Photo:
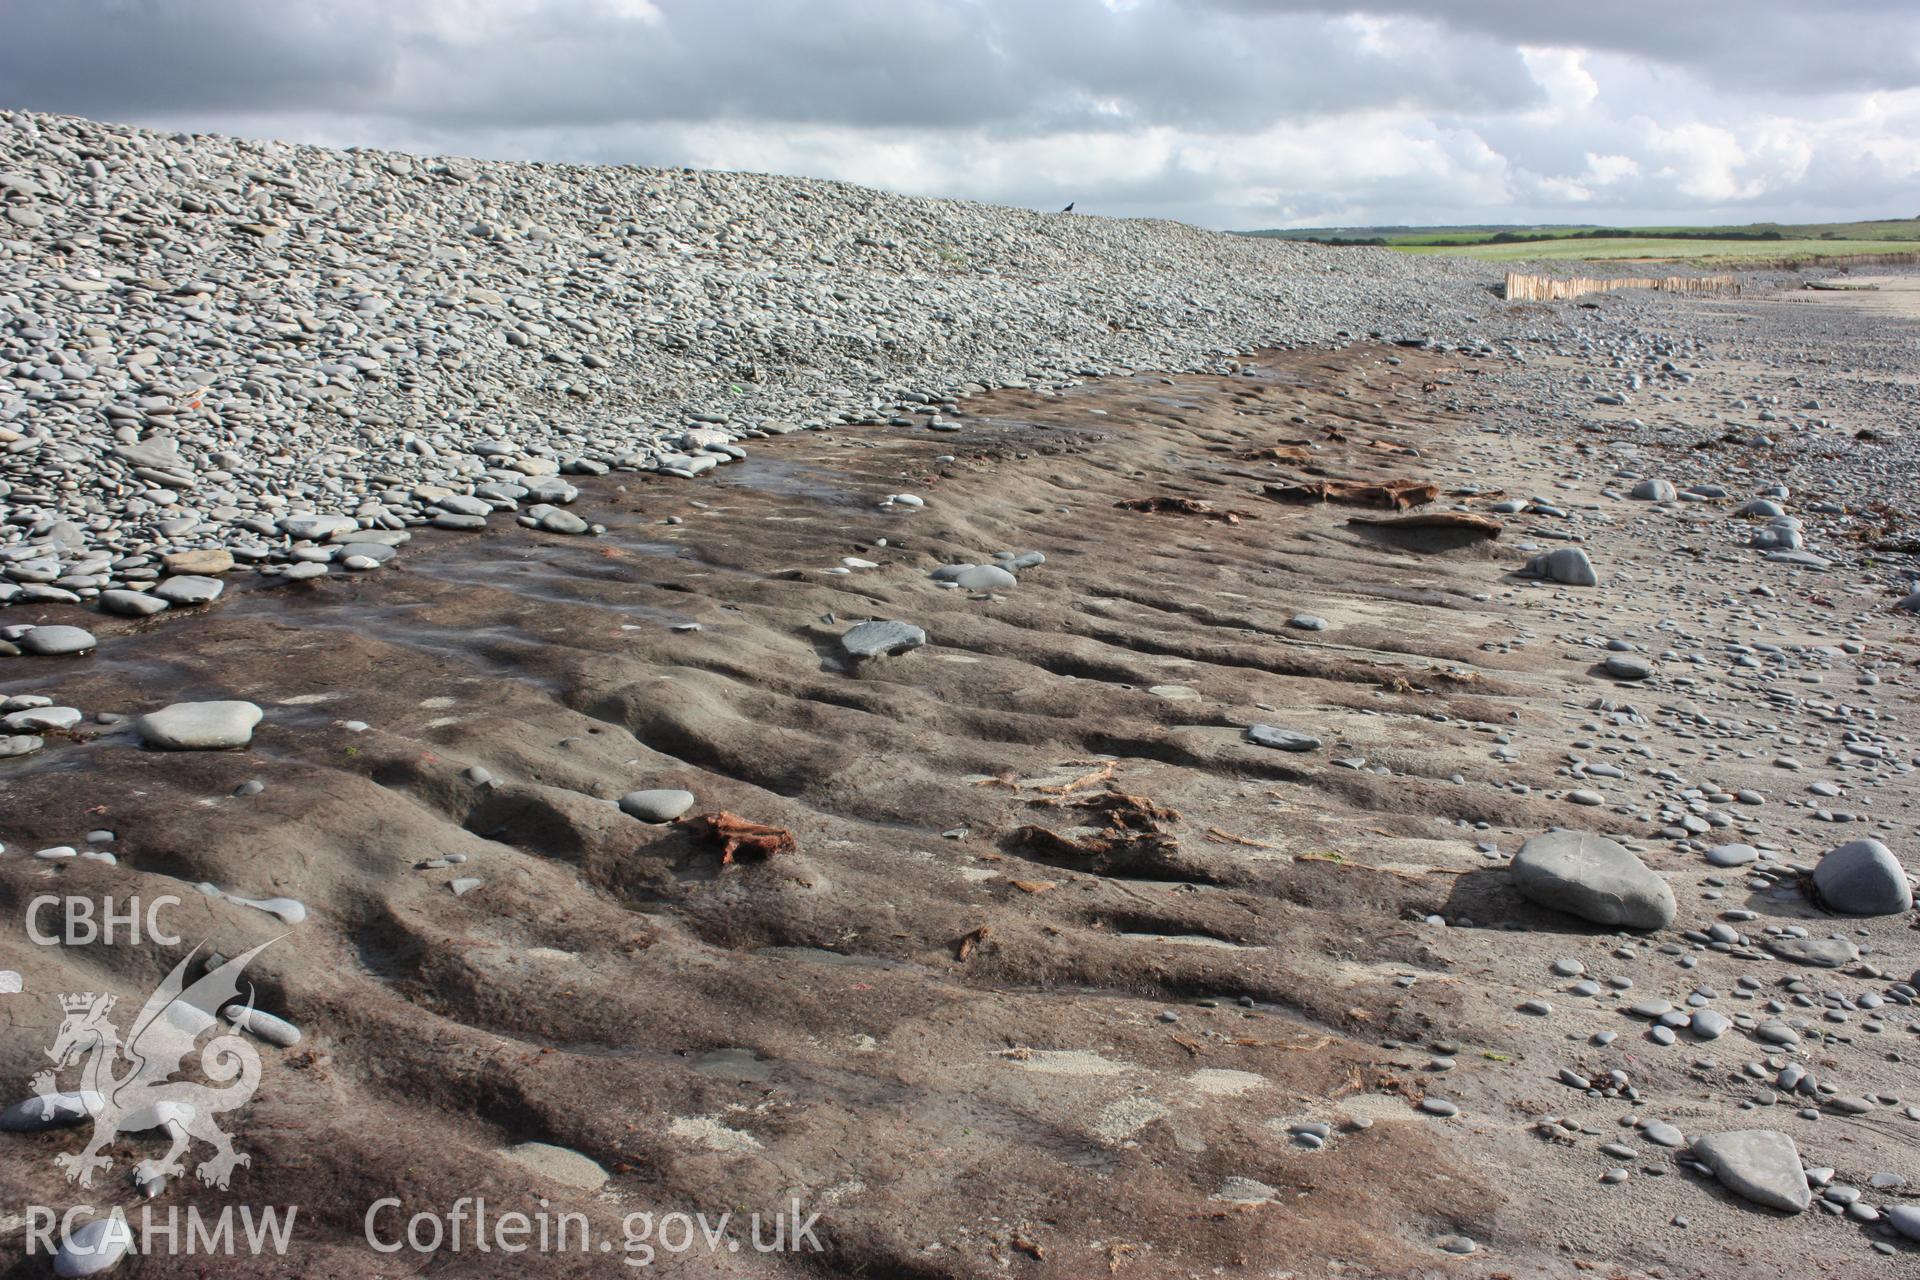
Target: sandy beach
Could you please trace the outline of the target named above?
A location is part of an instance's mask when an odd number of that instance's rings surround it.
[[[1703,1176],[1689,1139],[1758,1127],[1790,1133],[1805,1163],[1881,1205],[1911,1203],[1920,1117],[1913,913],[1837,917],[1809,900],[1803,873],[1833,846],[1870,834],[1913,861],[1913,624],[1884,574],[1761,559],[1734,509],[1777,476],[1769,454],[1638,443],[1626,409],[1548,416],[1528,387],[1571,384],[1600,363],[1534,343],[1528,364],[1365,341],[1260,352],[1228,376],[1123,371],[1053,394],[1008,389],[967,398],[949,431],[875,424],[787,434],[699,481],[621,472],[578,480],[589,539],[495,523],[479,534],[423,531],[381,572],[296,582],[234,578],[216,604],[132,621],[55,603],[4,619],[91,628],[97,653],[0,664],[0,697],[38,694],[87,718],[4,768],[0,907],[17,917],[35,894],[178,896],[172,931],[230,956],[274,939],[249,969],[258,1007],[301,1028],[294,1048],[263,1045],[263,1081],[235,1131],[247,1202],[299,1205],[298,1260],[234,1259],[221,1275],[420,1274],[419,1255],[368,1251],[367,1206],[565,1205],[614,1242],[633,1214],[815,1212],[821,1252],[663,1251],[652,1266],[670,1275],[1863,1276],[1896,1274],[1915,1246],[1846,1212],[1780,1215]],[[1526,899],[1510,866],[1522,843],[1558,827],[1611,836],[1672,887],[1674,922],[1655,931],[1610,929]],[[0,959],[32,991],[151,991],[183,949],[38,947],[6,935]],[[170,702],[225,699],[265,711],[245,751],[144,751],[126,719]],[[1670,414],[1715,434],[1707,399],[1750,394],[1794,357],[1791,328],[1752,337],[1774,368],[1700,358]],[[1808,304],[1895,319],[1907,276],[1876,294],[1643,303],[1674,328]],[[0,1077],[24,1085],[59,1027],[60,1006],[8,995]],[[7,1135],[9,1202],[67,1194],[49,1162],[73,1137]],[[1600,575],[1591,588],[1520,577],[1530,555],[1578,544]],[[1301,486],[1435,486],[1418,507],[1289,498]],[[842,636],[871,619],[922,628],[923,645],[861,660]],[[1726,484],[1728,497],[1644,503],[1623,496],[1638,476]],[[611,1274],[615,1258],[549,1250],[517,1261],[519,1274]],[[639,821],[615,802],[641,788],[692,793],[677,821]],[[935,573],[1034,553],[1001,583],[969,590]],[[792,837],[723,854],[717,814]],[[118,863],[32,855],[97,833]],[[442,1254],[433,1275],[496,1275],[499,1258]],[[163,1197],[211,1209],[233,1197],[181,1177]],[[201,1275],[200,1259],[146,1257],[139,1276]],[[1801,1099],[1777,1081],[1792,1066],[1821,1082]],[[1837,968],[1790,944],[1834,937]],[[236,898],[298,902],[293,924]],[[1854,519],[1821,516],[1817,550]]]

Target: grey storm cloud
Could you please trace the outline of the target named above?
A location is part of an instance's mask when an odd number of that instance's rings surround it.
[[[1184,3],[1112,9],[1096,0],[662,0],[653,5],[560,0],[550,4],[363,3],[358,0],[11,0],[0,76],[10,99],[76,114],[252,109],[371,112],[443,126],[532,127],[627,122],[769,121],[919,127],[1123,128],[1135,123],[1229,128],[1367,107],[1518,108],[1537,96],[1512,48],[1480,33],[1441,33],[1416,62],[1382,58],[1354,39],[1330,40],[1317,13],[1246,16]]]
[[[509,158],[722,165],[841,177],[914,192],[1190,218],[1214,225],[1457,220],[1625,221],[1630,216],[1866,216],[1917,202],[1920,158],[1920,7],[1911,0],[1560,3],[1556,0],[1318,3],[1301,0],[8,0],[0,10],[0,104],[143,124]]]

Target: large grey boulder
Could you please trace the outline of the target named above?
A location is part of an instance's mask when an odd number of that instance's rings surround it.
[[[1596,586],[1598,581],[1596,573],[1585,551],[1577,547],[1563,547],[1533,556],[1522,571],[1523,575],[1575,586]]]
[[[1792,1137],[1770,1130],[1748,1130],[1709,1135],[1695,1139],[1691,1148],[1693,1156],[1712,1170],[1723,1186],[1753,1203],[1797,1214],[1809,1208],[1811,1196],[1804,1169]]]
[[[1900,861],[1885,844],[1873,839],[1860,839],[1837,847],[1823,856],[1813,871],[1813,884],[1822,902],[1832,911],[1860,915],[1886,915],[1903,913],[1913,907],[1913,893]]]
[[[1649,477],[1638,482],[1630,492],[1630,497],[1636,500],[1666,502],[1676,500],[1676,489],[1669,480]]]
[[[1590,832],[1555,830],[1525,841],[1510,866],[1516,887],[1529,901],[1600,924],[1641,929],[1663,928],[1671,924],[1677,910],[1674,896],[1665,879],[1645,866],[1637,857],[1614,841]]]
[[[159,711],[140,716],[134,727],[146,746],[162,750],[217,750],[244,747],[250,742],[252,730],[264,716],[262,710],[253,703],[242,701],[211,701],[173,704]]]

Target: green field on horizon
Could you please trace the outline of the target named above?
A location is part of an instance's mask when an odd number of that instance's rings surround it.
[[[1633,238],[1574,238],[1516,243],[1394,244],[1391,248],[1408,253],[1462,256],[1491,261],[1645,259],[1662,260],[1743,258],[1772,259],[1862,255],[1881,253],[1920,252],[1920,241],[1845,239],[1726,240]]]
[[[1255,236],[1332,243],[1375,244],[1410,253],[1464,256],[1490,261],[1640,259],[1668,261],[1685,260],[1791,259],[1920,252],[1920,218],[1839,223],[1706,226],[1611,227],[1576,225],[1536,225],[1410,226],[1268,230],[1244,233]]]

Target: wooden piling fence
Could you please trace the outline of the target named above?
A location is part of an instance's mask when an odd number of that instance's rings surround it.
[[[1574,299],[1586,294],[1632,288],[1691,294],[1729,292],[1740,293],[1739,283],[1733,275],[1693,277],[1633,277],[1629,278],[1553,277],[1509,272],[1506,276],[1505,295],[1507,299],[1517,301],[1550,301]]]

